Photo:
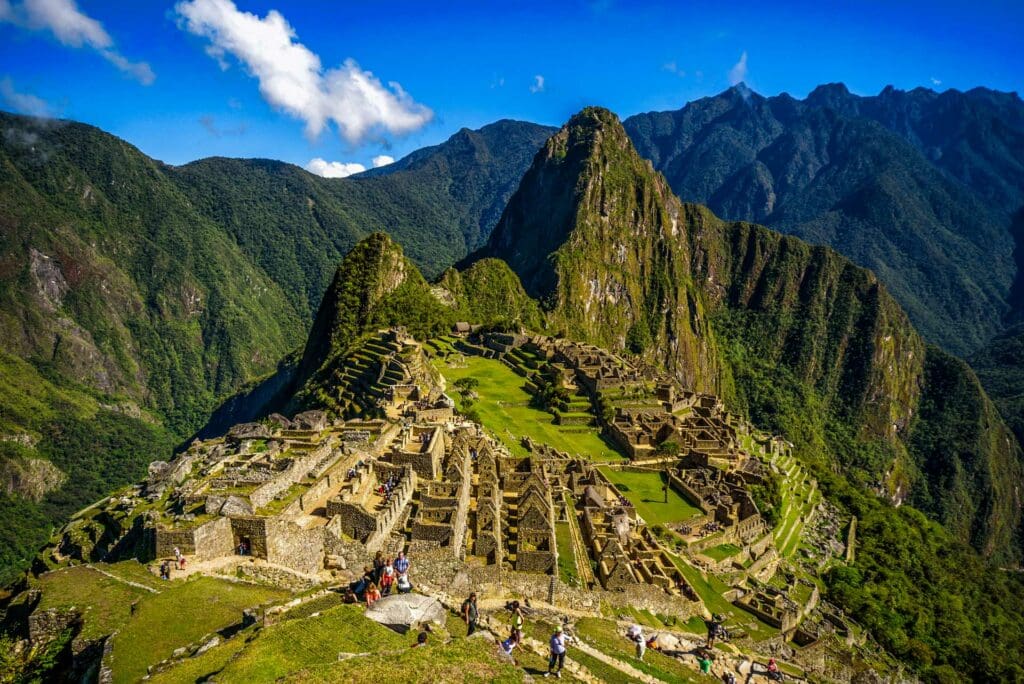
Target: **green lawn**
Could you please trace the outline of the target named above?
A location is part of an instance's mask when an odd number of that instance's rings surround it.
[[[560,580],[572,586],[578,586],[580,581],[574,549],[572,541],[570,525],[568,522],[558,522],[555,526],[558,555],[558,567]]]
[[[420,648],[405,647],[399,650],[374,654],[321,665],[293,674],[285,682],[335,682],[347,684],[359,683],[400,682],[404,684],[433,684],[437,682],[495,683],[506,684],[524,681],[526,672],[520,668],[498,659],[496,645],[482,638],[457,638],[446,644],[435,640]],[[236,681],[224,679],[220,681]]]
[[[163,593],[146,595],[140,600],[135,614],[128,619],[113,640],[112,668],[115,682],[135,682],[146,674],[147,666],[169,657],[176,648],[187,645],[208,634],[240,622],[243,609],[271,600],[278,600],[288,596],[286,592],[272,588],[203,577],[179,582],[165,582]]]
[[[683,521],[700,514],[700,510],[693,506],[671,488],[668,492],[668,503],[665,503],[665,494],[662,488],[664,480],[659,472],[632,472],[601,467],[601,471],[636,508],[639,515],[650,525]]]
[[[106,576],[88,567],[80,566],[51,572],[40,577],[37,584],[44,591],[38,610],[74,607],[83,614],[84,623],[80,637],[84,639],[92,639],[107,635],[121,627],[130,617],[131,604],[153,594]]]
[[[721,561],[738,553],[743,549],[731,543],[727,543],[706,549],[702,553],[704,555],[716,561]]]
[[[450,386],[461,378],[472,377],[480,381],[476,391],[480,397],[472,406],[479,414],[484,426],[509,447],[513,454],[524,456],[528,454],[518,441],[524,435],[572,455],[580,454],[598,461],[623,462],[625,458],[601,438],[596,428],[578,432],[569,431],[572,427],[578,430],[579,426],[561,427],[552,423],[553,415],[529,406],[531,395],[524,390],[525,379],[497,360],[474,356],[465,356],[466,368],[449,368],[442,359],[434,358],[433,362],[438,370],[444,375]],[[461,411],[464,401],[457,392],[452,392],[453,397]]]

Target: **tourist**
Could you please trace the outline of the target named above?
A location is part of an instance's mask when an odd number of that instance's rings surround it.
[[[406,594],[411,592],[413,588],[407,574],[402,574],[397,576],[395,585],[399,594]]]
[[[343,597],[343,603],[348,604],[354,604],[358,602],[358,598],[356,594],[351,586],[346,587]]]
[[[477,596],[473,591],[468,598],[463,602],[461,610],[462,616],[467,625],[467,637],[472,635],[476,631],[478,617]]]
[[[160,575],[161,579],[166,580],[170,580],[170,573],[169,564],[166,560],[161,563],[160,569]]]
[[[517,634],[519,639],[521,639],[523,635],[524,617],[522,610],[518,601],[513,601],[511,605],[512,614],[511,619],[512,630],[513,634]]]
[[[775,658],[770,658],[767,667],[767,675],[770,680],[781,681],[782,677],[779,667]]]
[[[385,563],[382,551],[377,551],[373,560],[373,572],[374,582],[379,583],[381,574]]]
[[[385,564],[381,571],[380,582],[379,582],[381,590],[384,596],[390,595],[392,587],[394,583],[395,575],[395,571],[392,563],[392,559],[389,557],[385,560]]]
[[[706,621],[708,635],[707,640],[707,648],[713,648],[716,637],[721,635],[724,629],[721,624],[724,620],[724,616],[718,615],[712,615],[711,619]]]
[[[179,566],[179,570],[184,571],[186,567],[186,559],[184,555],[183,555],[179,557],[178,562]]]
[[[380,591],[375,583],[371,582],[365,594],[365,599],[367,607],[371,607],[374,603],[382,598]]]
[[[175,557],[176,564],[179,561],[182,555],[180,550],[179,547],[175,546],[173,550]]]
[[[638,625],[632,625],[627,632],[627,638],[634,642],[636,649],[637,658],[642,661],[646,648],[646,641],[642,633],[642,628]]]
[[[408,573],[410,565],[408,558],[406,558],[404,551],[400,551],[394,562],[394,567],[397,574],[400,577]]]
[[[736,678],[734,674],[730,672],[726,672],[721,677],[723,684],[737,684]]]
[[[698,663],[700,671],[704,674],[710,674],[711,669],[712,661],[709,654],[705,652],[698,657]]]
[[[499,646],[501,655],[511,660],[513,665],[519,665],[513,655],[513,651],[520,642],[520,636],[513,630],[512,634],[504,641],[500,642]]]
[[[369,566],[365,566],[363,576],[351,585],[350,585],[356,596],[365,594],[370,584],[374,582],[374,578],[372,568]]]
[[[565,634],[562,625],[558,625],[556,628],[549,641],[550,653],[548,669],[544,676],[547,677],[554,675],[557,679],[561,677],[561,671],[564,666],[567,642],[571,641],[571,637]],[[557,663],[557,671],[555,668]]]
[[[427,642],[428,638],[428,631],[421,631],[417,636],[417,642],[410,647],[415,648],[424,646]]]

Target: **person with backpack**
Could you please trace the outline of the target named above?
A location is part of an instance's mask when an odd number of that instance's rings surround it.
[[[468,598],[463,603],[461,609],[462,616],[467,625],[467,637],[473,634],[476,630],[478,617],[477,600],[476,592],[472,592]]]

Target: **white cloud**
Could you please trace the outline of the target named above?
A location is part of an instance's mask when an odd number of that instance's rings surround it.
[[[312,173],[327,178],[341,178],[365,171],[366,167],[359,163],[329,162],[324,159],[317,157],[308,162],[305,168]]]
[[[686,71],[679,68],[677,63],[675,61],[666,62],[662,67],[663,70],[673,74],[677,75],[681,78],[686,77]]]
[[[935,77],[931,77],[930,79],[931,83],[935,86],[939,86],[943,83],[942,82],[941,80]]]
[[[742,82],[746,81],[748,74],[748,59],[747,52],[744,51],[739,60],[728,72],[728,77],[730,85],[734,86]]]
[[[544,76],[539,74],[534,76],[534,81],[529,89],[531,93],[539,93],[544,92],[545,88],[545,80]]]
[[[211,42],[206,52],[225,65],[228,55],[235,57],[258,80],[261,94],[269,104],[305,122],[307,135],[317,137],[328,123],[333,122],[343,137],[351,143],[359,142],[378,129],[398,134],[416,130],[431,121],[433,114],[430,109],[414,101],[397,82],[389,82],[386,87],[373,73],[364,70],[352,59],[347,60],[338,68],[324,70],[319,57],[296,39],[296,32],[278,11],[271,9],[263,19],[252,13],[239,11],[232,0],[186,0],[176,5],[182,28]]]
[[[34,95],[17,91],[12,81],[8,76],[0,80],[0,99],[9,107],[16,112],[33,116],[46,117],[51,115],[49,105],[42,99]],[[0,11],[4,6],[0,4]]]
[[[132,62],[115,49],[113,40],[99,21],[81,12],[73,0],[25,0],[19,5],[11,5],[9,0],[0,0],[0,22],[9,22],[31,31],[48,31],[62,44],[76,48],[89,47],[95,50],[107,61],[145,85],[151,84],[156,76],[147,62]]]
[[[378,168],[392,164],[396,161],[394,158],[388,155],[380,155],[373,157],[372,162],[373,168]]]

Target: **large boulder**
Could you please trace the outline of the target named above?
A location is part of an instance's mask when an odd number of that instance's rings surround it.
[[[443,605],[436,599],[420,594],[411,593],[407,594],[390,595],[378,601],[366,611],[365,616],[398,632],[403,634],[415,627],[429,623],[444,625],[446,618],[446,611]]]
[[[318,410],[310,410],[298,414],[293,417],[292,425],[293,429],[303,430],[322,431],[327,427],[328,421],[327,415],[324,411]]]
[[[244,423],[235,425],[229,430],[227,435],[229,439],[236,441],[256,439],[266,439],[272,436],[271,431],[264,425],[260,423],[252,422],[250,423]]]
[[[251,503],[247,500],[238,496],[230,495],[225,501],[219,512],[221,516],[229,517],[234,516],[245,516],[254,514],[254,509]]]

